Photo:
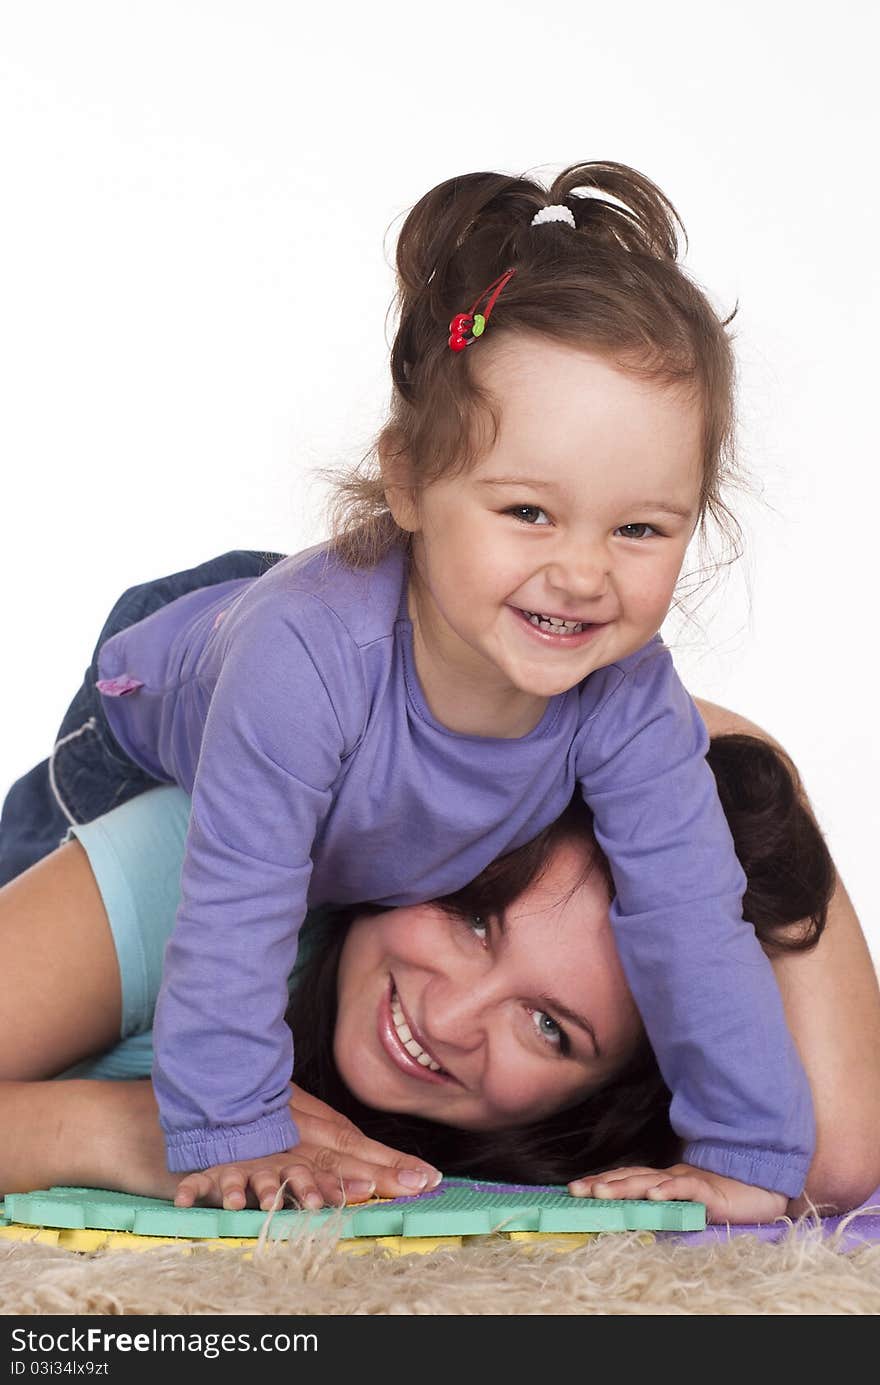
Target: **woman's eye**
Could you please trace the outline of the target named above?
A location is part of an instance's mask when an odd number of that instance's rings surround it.
[[[620,526],[616,532],[628,538],[639,539],[646,538],[649,534],[657,535],[658,531],[652,526],[645,523],[636,523]]]
[[[552,1046],[564,1051],[566,1047],[566,1037],[563,1030],[551,1016],[545,1012],[533,1009],[529,1011],[536,1031],[542,1040]]]
[[[470,931],[474,933],[482,943],[488,939],[489,922],[480,915],[469,915],[466,921]]]
[[[539,507],[528,505],[523,505],[510,508],[506,513],[511,514],[523,523],[528,525],[540,527],[550,523],[549,518],[544,510]],[[544,521],[540,524],[538,524],[536,516],[544,516]]]

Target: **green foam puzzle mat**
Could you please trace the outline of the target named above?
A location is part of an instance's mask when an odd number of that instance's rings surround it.
[[[447,1179],[435,1190],[416,1196],[311,1212],[281,1209],[272,1216],[267,1235],[279,1239],[321,1226],[332,1217],[342,1238],[399,1236],[403,1238],[489,1235],[496,1232],[563,1232],[694,1231],[705,1229],[705,1208],[702,1203],[573,1198],[564,1188],[536,1187]],[[170,1202],[96,1189],[57,1187],[24,1194],[9,1194],[5,1201],[5,1217],[9,1223],[34,1227],[122,1231],[144,1236],[202,1239],[259,1237],[269,1215],[259,1210],[227,1211],[211,1208],[175,1208]]]

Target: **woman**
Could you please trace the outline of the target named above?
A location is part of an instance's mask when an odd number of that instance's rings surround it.
[[[656,1170],[675,1160],[677,1143],[666,1118],[668,1097],[649,1051],[613,945],[608,916],[610,882],[582,805],[577,804],[528,847],[493,864],[470,886],[445,900],[401,910],[359,909],[351,920],[338,917],[300,969],[289,1016],[298,1054],[291,1103],[302,1141],[290,1189],[307,1206],[349,1198],[414,1191],[432,1178],[431,1160],[445,1171],[568,1183],[577,1194],[616,1196],[691,1196],[705,1201],[712,1220],[758,1220],[718,1177]],[[0,1117],[5,1136],[0,1182],[8,1190],[68,1182],[172,1197],[179,1178],[167,1173],[150,1083],[100,1080],[135,1051],[131,1073],[147,1073],[150,987],[159,983],[157,960],[131,968],[122,955],[119,900],[147,890],[132,865],[113,856],[112,815],[92,828],[110,842],[110,855],[73,840],[0,891],[7,997],[0,1026]],[[880,1108],[880,995],[859,925],[787,763],[756,727],[703,702],[713,745],[710,758],[749,883],[746,910],[771,955],[788,1017],[813,1089],[819,1139],[805,1194],[840,1211],[858,1204],[880,1181],[875,1132]],[[148,834],[136,844],[172,905],[182,849],[152,851]],[[195,1174],[190,1196],[237,1206],[236,1189]],[[65,1084],[46,1083],[84,1058],[103,1054]],[[591,1176],[617,1165],[606,1181]]]

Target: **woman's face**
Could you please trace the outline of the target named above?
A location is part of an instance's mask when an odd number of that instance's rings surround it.
[[[590,861],[584,843],[566,842],[557,848],[542,879],[531,886],[508,908],[505,918],[455,917],[430,903],[360,917],[352,924],[340,959],[334,1057],[342,1079],[359,1100],[377,1109],[410,1114],[467,1129],[490,1129],[537,1120],[576,1102],[610,1075],[627,1059],[640,1033],[640,1022],[616,951],[610,927],[608,891],[598,869],[581,879]]]

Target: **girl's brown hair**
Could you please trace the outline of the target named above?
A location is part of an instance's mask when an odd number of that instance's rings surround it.
[[[318,940],[300,975],[287,1017],[295,1038],[295,1081],[348,1117],[373,1138],[426,1159],[445,1172],[533,1183],[560,1183],[617,1165],[667,1166],[680,1156],[680,1144],[667,1119],[670,1097],[645,1036],[625,1066],[576,1105],[533,1125],[489,1132],[471,1132],[413,1117],[376,1111],[354,1098],[341,1080],[332,1057],[337,1008],[336,975],[348,925],[357,914],[382,911],[370,905],[331,916],[318,926]],[[830,855],[805,800],[794,765],[781,751],[748,734],[713,738],[707,755],[747,881],[743,908],[766,952],[811,949],[822,935],[835,877]],[[585,847],[585,870],[600,869],[612,899],[613,885],[608,865],[594,837],[590,810],[577,795],[559,819],[525,846],[496,860],[467,887],[437,902],[452,915],[500,915],[544,871],[558,845],[574,839]]]
[[[398,327],[391,353],[392,392],[389,416],[360,463],[351,472],[325,472],[334,487],[329,509],[332,548],[356,568],[374,566],[394,545],[411,543],[392,518],[386,499],[387,478],[417,489],[443,476],[468,468],[498,433],[497,404],[475,377],[474,357],[513,334],[529,334],[594,352],[633,374],[681,389],[701,405],[703,471],[699,536],[705,540],[707,516],[715,521],[734,553],[739,552],[740,528],[721,495],[726,481],[738,480],[735,456],[735,360],[726,328],[736,311],[722,321],[701,289],[678,262],[680,217],[664,193],[644,175],[618,162],[591,162],[567,167],[546,189],[532,178],[485,172],[450,178],[424,195],[406,215],[396,249]],[[449,322],[507,268],[518,271],[501,292],[485,334],[460,353],[448,349]],[[569,207],[575,221],[530,225],[537,210],[557,204]]]

